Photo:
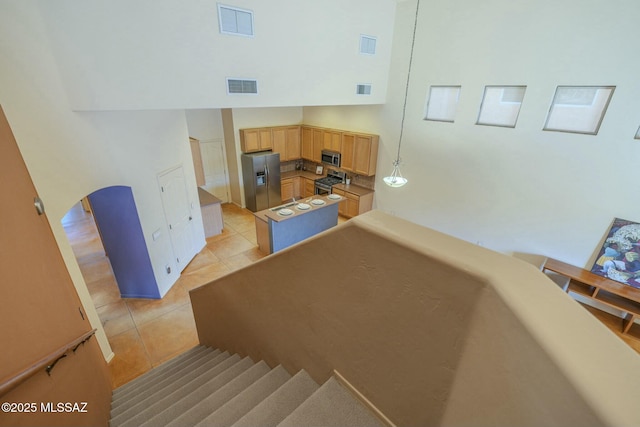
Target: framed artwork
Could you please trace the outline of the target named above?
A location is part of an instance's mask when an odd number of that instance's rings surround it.
[[[623,219],[615,218],[608,232],[603,245],[593,266],[591,272],[628,285],[640,289],[640,224]]]

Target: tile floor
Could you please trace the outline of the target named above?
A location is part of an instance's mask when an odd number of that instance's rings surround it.
[[[109,365],[114,388],[124,384],[147,371],[198,344],[197,336],[188,291],[264,257],[257,249],[253,216],[251,212],[231,204],[223,204],[224,229],[222,234],[208,239],[205,247],[184,270],[181,277],[162,300],[135,299],[121,299],[108,259],[105,254],[92,217],[78,204],[63,218],[62,222],[108,338],[115,355]],[[588,307],[591,313],[636,351],[640,353],[640,341],[622,336],[619,332],[622,326],[622,319]],[[346,221],[340,217],[339,222]]]
[[[115,356],[109,365],[114,388],[122,385],[152,368],[198,344],[197,336],[188,291],[264,257],[257,248],[253,213],[231,204],[223,204],[224,229],[222,234],[208,239],[206,245],[185,269],[180,278],[162,300],[136,299],[121,299],[108,259],[105,255],[92,215],[84,211],[79,203],[67,213],[62,222]]]

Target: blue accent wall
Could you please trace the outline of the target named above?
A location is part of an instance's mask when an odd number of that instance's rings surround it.
[[[91,204],[96,224],[99,230],[106,253],[109,258],[122,298],[150,298],[159,299],[160,295],[153,271],[133,195],[130,187],[122,186],[113,186],[96,191],[88,196]]]
[[[273,220],[269,218],[269,222],[271,250],[274,253],[319,233],[337,225],[338,219],[338,202],[331,205],[313,209],[313,210],[279,222]]]

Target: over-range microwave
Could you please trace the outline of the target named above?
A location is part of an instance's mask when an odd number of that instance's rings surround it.
[[[323,163],[328,164],[333,166],[336,167],[340,167],[341,159],[341,155],[340,153],[324,150],[322,150],[321,157],[322,164]]]

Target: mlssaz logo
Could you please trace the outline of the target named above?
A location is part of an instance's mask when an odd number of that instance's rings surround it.
[[[50,402],[41,402],[41,412],[58,413],[56,412],[71,413],[75,412],[80,413],[87,413],[87,402],[56,402],[58,403]]]

